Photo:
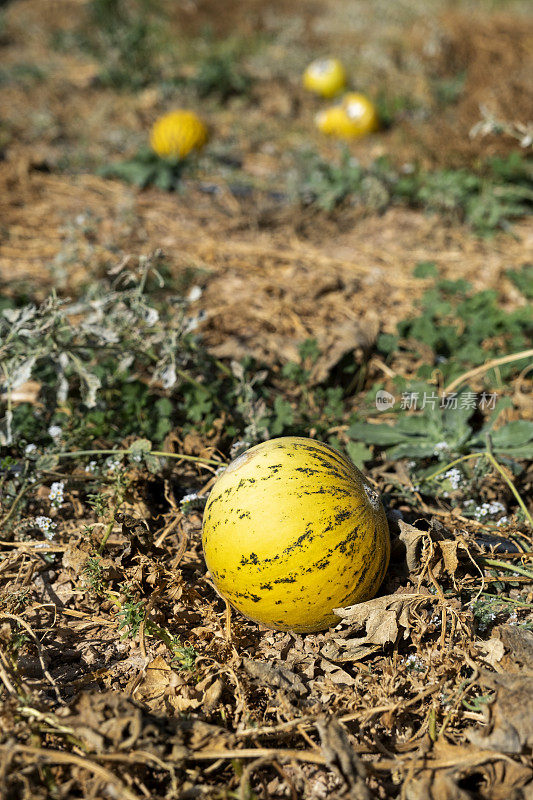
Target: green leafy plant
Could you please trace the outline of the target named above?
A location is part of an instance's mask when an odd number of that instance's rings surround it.
[[[181,670],[193,670],[197,654],[193,646],[183,646],[178,636],[172,634],[165,628],[158,625],[148,617],[145,605],[143,600],[134,600],[131,587],[126,586],[124,602],[120,600],[115,593],[109,593],[110,597],[119,608],[117,615],[119,621],[118,630],[123,631],[121,638],[135,638],[139,635],[141,626],[144,622],[145,635],[149,637],[155,637],[164,643],[168,648],[171,654],[171,660],[172,666]]]
[[[364,173],[359,163],[350,154],[346,148],[342,154],[339,165],[324,160],[313,153],[304,154],[304,165],[305,175],[299,187],[299,195],[305,204],[315,204],[318,208],[330,212],[347,197],[360,191]]]
[[[419,303],[420,314],[397,324],[398,336],[385,335],[378,338],[378,349],[388,357],[400,350],[410,352],[426,361],[418,370],[419,378],[429,378],[436,368],[447,383],[470,368],[509,353],[525,350],[533,334],[533,308],[528,304],[509,312],[501,307],[497,292],[490,290],[472,293],[470,284],[462,279],[457,281],[439,280],[425,292]],[[520,361],[498,366],[500,378],[507,378],[520,368]],[[418,268],[417,277],[427,277],[427,271]],[[427,347],[433,352],[433,361],[427,361]],[[486,380],[490,381],[491,373],[487,371]]]
[[[454,75],[434,80],[432,88],[437,103],[442,106],[451,105],[458,101],[464,89],[467,74],[466,70],[462,70]]]
[[[154,61],[154,54],[159,51],[160,32],[154,18],[159,10],[157,3],[153,0],[90,0],[87,6],[88,19],[79,29],[76,34],[77,44],[99,60],[102,64],[99,79],[102,84],[118,89],[134,90],[145,86],[157,76],[157,67]]]
[[[184,171],[190,164],[190,159],[168,158],[162,158],[148,148],[142,148],[132,159],[107,165],[100,168],[99,173],[104,177],[117,178],[142,188],[152,185],[164,191],[175,191],[180,189],[182,175]]]
[[[533,299],[533,264],[525,264],[521,270],[508,270],[506,274],[522,294],[528,299]]]
[[[145,620],[146,614],[143,600],[135,601],[129,596],[121,605],[117,614],[119,620],[118,630],[123,631],[120,638],[137,638],[141,623]]]
[[[516,153],[505,159],[491,159],[477,172],[465,169],[447,169],[430,172],[414,167],[410,173],[399,172],[384,158],[379,158],[371,165],[363,167],[344,149],[338,164],[325,160],[313,153],[308,153],[304,156],[298,180],[297,195],[304,204],[311,204],[329,212],[346,200],[369,210],[383,210],[393,203],[403,203],[432,212],[439,213],[467,223],[480,235],[488,235],[499,229],[508,229],[511,220],[528,214],[533,204],[533,191],[531,187],[532,169],[530,163]]]
[[[429,398],[424,408],[418,413],[400,415],[394,424],[359,422],[351,423],[347,433],[351,439],[384,448],[388,459],[408,458],[415,460],[436,458],[445,461],[465,454],[484,450],[489,435],[493,451],[517,459],[528,457],[533,446],[533,423],[525,420],[511,422],[494,430],[494,424],[501,409],[501,403],[486,423],[476,432],[472,423],[475,407],[476,394],[467,387],[443,399],[438,397],[434,387],[422,384],[415,387],[417,391],[405,394]],[[442,402],[447,403],[446,407],[441,407]]]
[[[82,571],[85,583],[91,591],[99,595],[103,593],[105,589],[104,571],[101,560],[98,556],[91,556],[87,561]]]
[[[374,101],[376,106],[381,127],[388,128],[392,126],[397,120],[411,116],[419,111],[421,107],[419,103],[411,97],[406,95],[396,95],[383,90],[377,93]]]
[[[194,77],[191,82],[200,97],[215,95],[219,97],[222,102],[226,101],[232,96],[249,94],[252,83],[252,78],[239,64],[238,56],[234,49],[227,52],[211,52],[201,61]]]
[[[197,323],[195,318],[187,315],[188,302],[181,297],[170,297],[159,303],[157,296],[160,286],[149,295],[146,286],[151,273],[157,274],[157,257],[142,261],[138,271],[121,270],[110,279],[91,286],[85,296],[75,303],[68,303],[53,295],[39,306],[30,305],[4,311],[0,318],[0,356],[5,400],[0,407],[4,411],[2,436],[5,444],[24,438],[35,443],[51,440],[45,433],[51,423],[64,426],[64,433],[70,444],[84,444],[98,432],[109,441],[119,441],[129,431],[138,435],[139,431],[160,442],[170,429],[175,408],[170,399],[171,392],[184,384],[202,387],[207,376],[213,376],[215,385],[205,384],[207,392],[215,396],[228,373],[219,378],[220,367],[198,343],[193,330]],[[32,407],[24,403],[13,407],[10,401],[11,393],[31,377],[40,381],[47,396],[46,412],[36,421],[31,419]],[[84,407],[83,413],[61,413],[64,406],[71,409]]]
[[[488,235],[499,229],[508,229],[510,220],[521,217],[529,213],[533,204],[533,190],[531,186],[532,169],[529,163],[519,155],[514,154],[507,159],[493,159],[478,173],[465,169],[447,169],[430,172],[415,170],[413,174],[399,177],[392,190],[394,196],[405,200],[411,205],[423,208],[427,211],[441,213],[466,222],[480,235]]]

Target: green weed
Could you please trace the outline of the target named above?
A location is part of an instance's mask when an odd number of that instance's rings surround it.
[[[440,78],[433,81],[433,93],[437,103],[441,106],[454,105],[459,99],[464,89],[467,73],[465,69],[450,77]]]
[[[156,0],[90,0],[86,8],[87,18],[70,39],[56,40],[56,46],[79,47],[101,62],[102,67],[98,78],[102,84],[120,90],[135,90],[145,86],[158,77],[158,68],[156,56],[161,50],[161,11]]]
[[[132,159],[107,165],[99,168],[99,174],[104,177],[117,178],[142,188],[149,186],[154,186],[164,191],[179,191],[181,187],[181,180],[184,172],[191,163],[191,158],[163,158],[159,156],[149,148],[142,148]]]
[[[345,149],[338,164],[327,161],[312,153],[306,154],[302,160],[296,193],[302,203],[314,205],[328,212],[347,200],[371,211],[381,211],[395,203],[404,203],[431,213],[439,213],[470,225],[476,233],[485,237],[499,229],[509,230],[510,221],[528,214],[533,204],[533,191],[531,187],[532,169],[531,164],[518,154],[513,154],[505,159],[492,159],[478,172],[465,169],[447,169],[430,172],[414,168],[410,174],[400,173],[384,158],[380,158],[368,167],[362,167]]]
[[[423,364],[418,371],[419,378],[429,378],[437,368],[446,384],[472,366],[478,365],[508,353],[519,352],[527,347],[533,333],[533,308],[528,304],[509,312],[501,307],[497,293],[493,289],[472,293],[470,284],[463,280],[454,281],[438,280],[424,294],[419,303],[419,315],[398,323],[396,336],[385,335],[378,338],[378,350],[388,357],[400,350],[411,353],[416,357],[427,356],[427,347],[433,352],[433,360]],[[521,368],[520,362],[499,366],[497,374],[489,370],[485,377],[488,386],[496,379],[507,379]],[[418,277],[426,277],[435,271],[432,265],[419,265],[414,274]],[[518,273],[514,283],[527,289],[527,273]]]
[[[519,291],[529,300],[533,300],[533,264],[525,264],[521,270],[508,270],[507,275]]]
[[[501,404],[495,408],[495,412],[480,429],[475,430],[472,420],[476,410],[476,394],[467,387],[461,390],[439,398],[434,387],[426,384],[412,384],[411,391],[403,393],[408,404],[415,403],[425,395],[425,406],[416,414],[401,413],[394,425],[353,422],[347,433],[352,439],[384,448],[389,459],[409,458],[415,460],[437,458],[446,462],[465,454],[485,450],[487,437],[491,437],[493,452],[503,454],[515,459],[526,458],[533,448],[533,423],[525,420],[511,422],[497,429],[492,428],[501,409]]]
[[[248,95],[252,85],[252,78],[240,65],[237,53],[233,49],[228,52],[208,53],[200,63],[196,73],[191,82],[198,94],[202,98],[215,94],[222,102],[226,102],[230,97],[240,95]]]
[[[87,561],[82,571],[84,577],[85,583],[89,590],[99,595],[103,594],[105,590],[104,572],[101,560],[98,556],[92,556]]]

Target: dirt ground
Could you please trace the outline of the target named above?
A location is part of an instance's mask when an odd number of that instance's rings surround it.
[[[237,98],[222,108],[207,100],[207,116],[214,130],[213,148],[235,157],[243,166],[235,178],[209,162],[201,183],[217,190],[208,194],[194,180],[182,196],[150,190],[139,192],[119,182],[100,179],[82,165],[129,155],[146,137],[147,126],[181,95],[176,90],[169,101],[156,87],[125,95],[93,85],[97,66],[80,53],[51,51],[50,38],[56,30],[71,27],[82,3],[52,2],[42,14],[42,3],[26,0],[9,5],[2,52],[4,65],[34,63],[47,72],[45,80],[7,82],[0,87],[5,145],[0,174],[3,237],[0,247],[0,278],[9,284],[15,277],[43,288],[73,289],[111,261],[163,249],[172,270],[195,269],[206,288],[201,304],[207,312],[206,330],[214,345],[236,353],[247,350],[272,360],[293,354],[296,342],[352,319],[388,331],[411,311],[416,294],[424,291],[424,283],[409,278],[417,261],[434,260],[447,278],[466,277],[476,288],[496,286],[512,293],[503,276],[504,270],[529,260],[533,235],[529,221],[517,222],[511,235],[481,241],[460,225],[404,209],[390,209],[382,215],[363,216],[354,208],[329,217],[272,198],[269,190],[284,188],[283,177],[291,167],[292,149],[314,146],[325,154],[335,153],[336,144],[321,140],[312,129],[312,117],[320,103],[301,91],[298,78],[310,55],[334,50],[346,59],[348,69],[369,91],[385,77],[391,91],[409,94],[429,103],[421,115],[408,115],[390,130],[351,145],[352,154],[364,161],[388,152],[399,163],[415,160],[449,167],[517,149],[510,137],[468,137],[483,104],[502,120],[530,119],[533,113],[527,84],[533,41],[533,24],[519,12],[491,14],[482,6],[458,14],[439,4],[404,4],[392,16],[362,3],[303,4],[297,11],[282,3],[267,7],[255,2],[241,24],[253,34],[267,36],[267,44],[249,59],[260,79],[250,101]],[[176,11],[170,16],[180,36],[211,26],[234,30],[232,11],[223,20],[209,4],[193,4],[181,14]],[[431,114],[431,83],[464,71],[468,67],[460,102]],[[229,188],[244,173],[257,187],[251,196],[237,199]]]
[[[200,101],[187,86],[160,81],[126,93],[100,85],[97,60],[67,42],[86,10],[87,0],[14,0],[4,5],[0,33],[0,283],[2,294],[22,293],[40,301],[53,289],[71,298],[110,268],[162,249],[166,266],[184,285],[203,288],[194,310],[206,312],[200,328],[211,353],[224,360],[250,356],[275,369],[297,357],[299,343],[313,337],[325,352],[355,330],[363,344],[411,316],[429,281],[412,277],[415,264],[434,261],[442,278],[466,278],[476,290],[497,288],[506,308],[525,302],[506,273],[531,261],[533,230],[530,219],[514,221],[511,230],[482,239],[458,221],[396,205],[374,214],[346,204],[328,214],[293,201],[290,188],[301,152],[311,148],[325,157],[338,158],[340,146],[319,136],[312,123],[321,101],[304,94],[299,76],[311,58],[333,52],[345,61],[355,87],[409,99],[391,127],[349,145],[350,153],[364,164],[386,154],[399,167],[416,163],[426,168],[476,167],[484,158],[519,151],[517,140],[507,135],[470,136],[484,109],[510,123],[532,119],[533,22],[526,3],[327,0],[227,3],[197,0],[166,4],[168,38],[176,38],[181,73],[189,74],[201,51],[199,36],[236,37],[249,43],[243,59],[255,81],[248,96]],[[486,589],[477,566],[486,554],[479,542],[480,526],[436,507],[404,510],[405,522],[392,515],[393,564],[384,590],[363,620],[348,618],[338,630],[307,636],[266,630],[234,614],[230,637],[225,608],[206,574],[200,542],[201,514],[180,512],[178,489],[193,486],[201,492],[212,486],[212,474],[181,463],[176,477],[148,477],[132,467],[128,514],[114,518],[101,578],[113,593],[125,580],[142,588],[154,626],[173,620],[172,634],[196,650],[195,671],[186,671],[142,622],[134,638],[119,638],[111,599],[81,585],[95,542],[79,533],[88,515],[76,483],[87,479],[83,467],[73,469],[61,540],[35,547],[11,533],[3,544],[0,643],[6,654],[13,629],[26,640],[14,674],[8,658],[0,658],[0,677],[5,690],[0,709],[0,794],[8,800],[31,798],[265,799],[532,800],[533,792],[531,709],[532,632],[509,621],[485,639],[474,633],[473,616],[454,596],[461,587]],[[138,188],[97,174],[103,165],[132,156],[144,143],[156,116],[177,105],[195,106],[210,122],[211,144],[178,193]],[[402,468],[385,463],[372,476],[384,492]],[[530,578],[517,572],[509,595],[514,602]],[[189,441],[190,452],[213,455],[205,442]],[[531,539],[522,532],[524,563],[531,557]],[[437,94],[458,92],[452,103],[436,102]],[[48,487],[37,488],[35,513]],[[521,618],[533,607],[529,590]],[[63,480],[67,472],[57,467],[52,479]]]

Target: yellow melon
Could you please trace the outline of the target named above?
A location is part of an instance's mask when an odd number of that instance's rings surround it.
[[[205,144],[208,138],[208,132],[204,123],[193,111],[183,110],[176,110],[158,118],[152,128],[150,135],[150,145],[157,155],[164,158],[185,158],[192,150],[200,150]]]
[[[339,622],[334,609],[372,598],[379,589],[389,563],[390,545],[386,516],[379,495],[368,480],[347,458],[326,444],[304,437],[283,437],[259,444],[238,457],[217,479],[209,496],[204,515],[202,537],[205,560],[218,592],[247,617],[274,629],[307,632],[323,630]]]
[[[337,58],[322,58],[314,61],[308,65],[303,75],[303,84],[306,89],[317,94],[327,98],[331,98],[343,90],[346,84],[346,74],[342,64]]]

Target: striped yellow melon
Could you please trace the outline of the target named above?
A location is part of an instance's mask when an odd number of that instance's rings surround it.
[[[372,598],[379,588],[389,563],[390,545],[386,516],[378,494],[365,477],[349,460],[329,446],[311,439],[296,437],[282,437],[256,445],[234,460],[215,482],[205,509],[202,539],[206,563],[219,593],[250,619],[275,629],[308,632],[322,630],[339,622],[333,609]]]

